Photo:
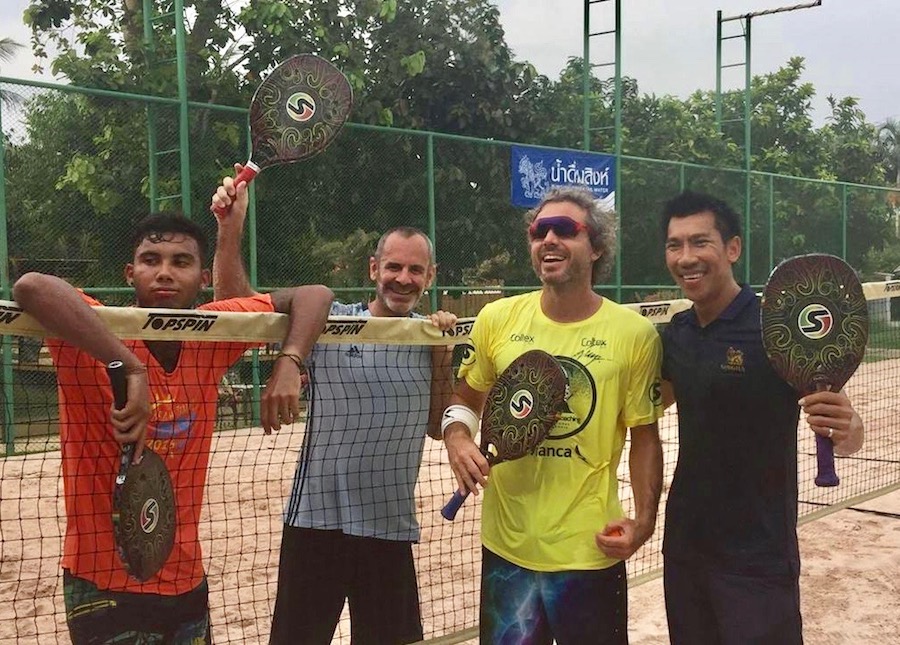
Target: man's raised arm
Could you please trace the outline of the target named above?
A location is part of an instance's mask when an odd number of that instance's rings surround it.
[[[213,277],[214,299],[218,300],[255,295],[255,291],[250,284],[242,258],[242,242],[244,225],[249,202],[248,190],[246,182],[235,185],[233,177],[225,177],[211,199],[210,209],[216,217],[218,229],[215,253],[213,263]],[[235,164],[235,175],[239,174],[242,168],[241,164]]]

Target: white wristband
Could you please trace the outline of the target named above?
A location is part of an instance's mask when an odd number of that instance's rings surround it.
[[[478,417],[472,409],[467,406],[458,404],[448,406],[443,414],[441,425],[442,434],[446,431],[447,427],[452,424],[458,422],[463,424],[467,427],[473,440],[479,430],[479,421]]]

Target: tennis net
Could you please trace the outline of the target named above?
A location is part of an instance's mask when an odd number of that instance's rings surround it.
[[[455,486],[442,443],[424,436],[435,393],[450,387],[451,370],[432,370],[442,348],[454,348],[454,363],[461,359],[471,320],[461,320],[451,332],[441,333],[420,320],[330,318],[309,374],[312,382],[301,419],[268,436],[258,427],[259,396],[284,332],[285,318],[276,314],[209,313],[108,307],[99,311],[106,325],[124,339],[189,341],[212,354],[216,342],[231,341],[260,347],[242,352],[234,364],[216,366],[224,376],[214,387],[218,412],[207,421],[212,427],[199,531],[209,588],[213,638],[216,643],[267,643],[273,610],[285,511],[305,524],[332,528],[345,522],[378,527],[399,539],[419,539],[414,547],[425,641],[458,642],[476,636],[480,560],[480,498],[470,499],[453,523],[444,521],[438,512]],[[43,330],[12,303],[0,303],[4,454],[0,462],[0,642],[68,643],[60,565],[66,521],[59,433],[57,373]],[[814,487],[815,451],[812,435],[801,425],[798,440],[801,517],[812,518],[900,486],[900,405],[895,396],[900,378],[900,281],[864,285],[870,311],[871,331],[866,358],[846,389],[867,426],[866,444],[859,454],[837,461],[842,485],[827,490]],[[156,401],[154,449],[174,451],[187,426],[180,424],[178,401],[166,400],[164,391]],[[629,562],[629,575],[635,583],[655,577],[662,568],[659,531]],[[658,525],[662,527],[665,497],[677,457],[677,410],[672,408],[661,422],[666,478]],[[690,304],[680,300],[630,305],[660,326]],[[625,452],[619,472],[620,492],[627,513],[632,504]],[[399,428],[416,429],[400,452],[386,436]],[[349,617],[345,607],[335,634],[335,642],[349,642]],[[364,502],[336,510],[327,500],[342,495]],[[348,432],[346,428],[363,424],[367,432]],[[96,388],[96,383],[82,382],[73,387]],[[414,496],[397,493],[414,489]]]

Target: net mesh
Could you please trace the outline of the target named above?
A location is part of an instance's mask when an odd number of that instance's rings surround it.
[[[373,523],[403,539],[419,539],[413,546],[425,639],[460,640],[472,637],[478,619],[480,498],[470,498],[454,522],[445,522],[438,512],[456,486],[442,443],[425,436],[434,393],[449,386],[451,370],[431,370],[438,353],[454,346],[457,365],[470,324],[466,320],[444,335],[418,320],[331,318],[313,360],[301,418],[269,436],[258,427],[259,384],[266,381],[284,329],[284,318],[275,314],[213,314],[214,322],[179,313],[111,307],[101,309],[104,322],[124,339],[183,340],[196,347],[197,361],[209,360],[226,339],[243,344],[233,357],[221,352],[212,391],[216,410],[179,426],[186,414],[206,414],[203,407],[182,409],[173,391],[160,392],[155,406],[153,447],[159,452],[176,451],[188,428],[205,428],[210,437],[208,467],[203,462],[201,444],[191,476],[206,474],[199,523],[202,563],[208,579],[214,643],[266,643],[271,626],[285,510],[318,526],[333,528],[342,522]],[[56,369],[41,329],[11,303],[0,305],[0,355],[2,359],[3,437],[6,453],[0,462],[0,642],[68,643],[60,563],[67,520],[63,485],[57,381],[73,369]],[[900,299],[892,297],[900,282],[866,284],[872,330],[865,360],[845,389],[866,423],[866,444],[860,453],[837,461],[841,484],[838,488],[815,488],[815,442],[802,421],[798,434],[800,515],[808,517],[900,483],[899,405],[894,394],[900,384]],[[660,423],[665,459],[665,483],[657,527],[662,527],[665,498],[677,458],[677,409],[671,408]],[[627,564],[634,583],[658,574],[661,566],[661,530]],[[657,325],[664,325],[686,301],[633,305]],[[68,403],[86,406],[100,388],[92,375],[70,385]],[[625,513],[633,511],[626,446],[618,476]],[[325,500],[343,486],[346,499],[365,499],[362,505],[347,504],[336,518]],[[349,614],[345,608],[335,633],[335,642],[350,642]],[[399,452],[385,436],[400,429],[408,433]],[[88,497],[112,496],[112,476],[104,489]],[[102,505],[92,527],[106,521]],[[97,406],[101,417],[108,412],[107,399]],[[67,432],[80,430],[72,417]],[[346,469],[337,480],[335,463]]]

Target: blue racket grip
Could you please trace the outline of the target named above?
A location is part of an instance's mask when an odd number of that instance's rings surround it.
[[[834,446],[833,442],[830,438],[815,434],[817,458],[817,475],[814,481],[817,487],[833,487],[839,485],[840,481],[835,469],[834,452]]]
[[[454,520],[457,513],[465,501],[469,494],[468,490],[464,492],[457,490],[447,504],[441,509],[441,514],[443,518],[450,521]]]

